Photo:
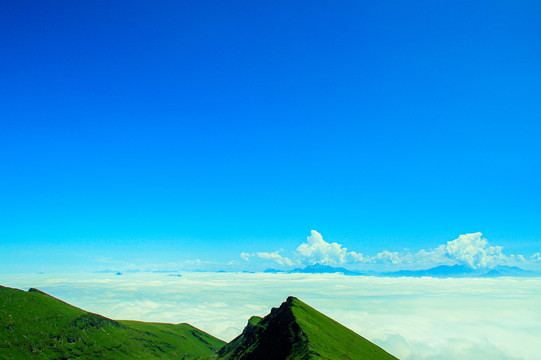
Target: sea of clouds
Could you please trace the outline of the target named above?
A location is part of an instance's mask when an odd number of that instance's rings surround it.
[[[118,276],[113,274],[18,274],[0,275],[0,284],[23,289],[36,287],[73,305],[116,319],[129,319],[175,323],[186,322],[227,341],[231,340],[241,332],[250,316],[268,314],[271,307],[280,305],[289,295],[293,295],[384,348],[401,359],[539,359],[538,343],[541,338],[541,278],[456,279],[359,277],[336,274],[194,273],[182,273],[182,277],[161,273],[137,273]]]

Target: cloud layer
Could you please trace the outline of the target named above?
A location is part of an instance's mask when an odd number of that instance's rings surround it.
[[[359,252],[349,250],[344,246],[337,242],[328,243],[319,232],[312,230],[306,242],[300,244],[290,256],[283,255],[283,249],[272,252],[241,253],[241,257],[247,261],[254,258],[270,261],[285,267],[319,264],[334,266],[341,266],[347,264],[385,264],[396,267],[400,265],[408,267],[426,268],[441,265],[451,265],[458,264],[467,266],[473,269],[485,269],[500,265],[509,265],[514,266],[527,263],[532,264],[541,262],[541,256],[537,253],[532,255],[528,261],[521,254],[504,255],[502,246],[491,246],[483,236],[481,232],[460,235],[457,239],[449,241],[430,250],[421,250],[416,253],[392,251],[386,249],[373,256],[365,256]]]
[[[541,278],[527,279],[510,278],[496,279],[453,279],[350,277],[337,274],[301,274],[183,273],[181,277],[158,274],[141,273],[118,276],[109,274],[15,275],[0,275],[0,284],[20,288],[37,287],[76,306],[114,318],[169,322],[187,322],[225,340],[230,340],[241,332],[250,316],[267,314],[272,306],[278,306],[288,295],[294,295],[389,351],[403,360],[414,359],[515,359],[532,360],[538,358],[537,344],[541,334]]]

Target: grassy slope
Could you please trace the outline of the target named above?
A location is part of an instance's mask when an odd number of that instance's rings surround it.
[[[252,325],[253,326],[257,325],[262,319],[261,317],[257,316],[253,316],[249,319],[248,323]]]
[[[342,359],[365,360],[396,360],[396,358],[354,332],[345,327],[295,298],[291,297],[278,308],[272,309],[271,313],[262,319],[258,318],[252,318],[241,335],[222,348],[219,353],[219,359],[230,360],[259,360],[268,359],[279,360]]]
[[[179,324],[153,323],[134,321],[124,321],[119,321],[122,325],[150,334],[158,336],[160,340],[165,342],[176,348],[175,352],[178,354],[188,354],[213,355],[226,343],[188,324]]]
[[[366,359],[377,360],[397,359],[377,346],[354,332],[295,298],[291,298],[291,309],[301,329],[306,336],[308,340],[310,350],[318,354],[310,356],[315,359],[352,359],[362,360]]]
[[[187,324],[174,325],[111,320],[96,314],[89,313],[38,291],[24,291],[0,286],[0,359],[25,359],[29,358],[48,359],[68,359],[72,358],[99,359],[175,359],[212,358],[216,350],[223,346],[223,342]]]

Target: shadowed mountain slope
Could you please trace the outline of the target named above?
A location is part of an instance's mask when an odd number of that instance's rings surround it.
[[[115,321],[96,314],[90,313],[61,301],[36,289],[25,291],[0,286],[0,359],[7,359],[129,359],[201,359],[211,357],[226,343],[187,324],[168,324],[131,321]]]
[[[262,319],[253,316],[241,335],[225,346],[219,352],[219,359],[260,360],[268,359],[279,360],[337,359],[366,360],[383,360],[396,358],[354,332],[293,297],[289,297],[279,308],[273,308],[270,314]]]

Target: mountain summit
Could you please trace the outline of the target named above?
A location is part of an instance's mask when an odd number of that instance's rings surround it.
[[[252,317],[241,335],[222,348],[218,354],[220,359],[253,360],[293,360],[326,359],[375,360],[397,359],[374,344],[294,297],[290,297],[278,308],[273,308],[268,316],[262,318]]]

